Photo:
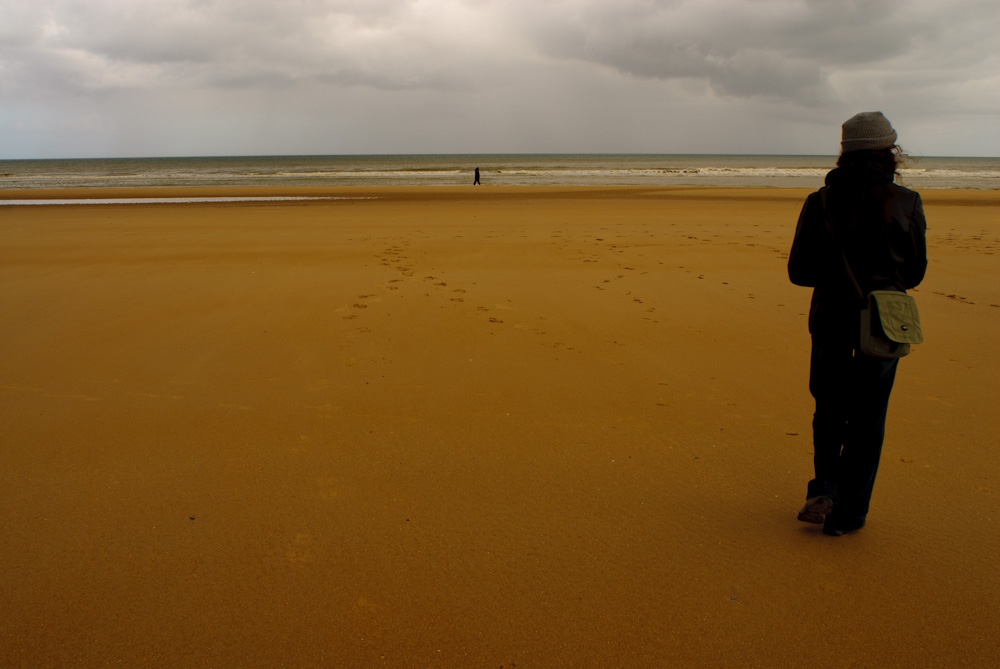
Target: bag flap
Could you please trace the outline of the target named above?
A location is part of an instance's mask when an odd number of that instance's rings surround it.
[[[884,332],[889,339],[901,343],[918,344],[922,342],[923,338],[919,315],[915,300],[910,296],[904,293],[896,291],[873,291],[869,294],[877,306],[877,310]]]

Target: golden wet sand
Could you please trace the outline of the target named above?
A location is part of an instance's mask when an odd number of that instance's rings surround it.
[[[376,199],[198,204],[0,206],[1,422],[0,666],[9,667],[339,667],[996,666],[1000,539],[996,332],[1000,331],[1000,191],[926,191],[930,269],[916,292],[927,340],[900,364],[871,515],[863,532],[835,539],[795,520],[812,469],[806,318],[810,292],[787,282],[785,260],[805,191],[636,188],[421,188],[1,192],[0,198],[246,195],[304,195]]]

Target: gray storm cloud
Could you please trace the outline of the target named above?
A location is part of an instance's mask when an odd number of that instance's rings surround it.
[[[522,150],[817,151],[816,131],[857,110],[881,108],[917,133],[926,133],[928,151],[982,151],[984,136],[992,152],[1000,152],[995,128],[1000,101],[1000,60],[992,33],[1000,19],[1000,3],[978,0],[878,2],[807,0],[505,0],[295,0],[53,0],[34,3],[0,0],[0,137],[10,153],[95,152],[107,140],[120,152],[138,141],[145,152],[158,150],[143,133],[143,118],[162,136],[182,138],[201,132],[223,152],[258,143],[263,151],[316,145],[281,127],[270,137],[260,131],[284,116],[306,132],[322,130],[327,151]],[[649,132],[666,117],[686,126],[683,136]],[[91,129],[90,145],[71,150],[73,127]],[[748,133],[782,145],[754,147]],[[728,135],[701,126],[719,121]]]

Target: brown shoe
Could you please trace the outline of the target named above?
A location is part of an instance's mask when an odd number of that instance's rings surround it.
[[[798,515],[798,520],[805,522],[816,524],[823,524],[826,516],[833,510],[833,501],[830,497],[824,496],[819,496],[807,499],[806,503]]]

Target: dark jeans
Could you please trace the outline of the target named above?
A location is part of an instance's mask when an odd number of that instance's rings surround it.
[[[899,360],[868,357],[855,349],[854,343],[839,341],[818,341],[814,336],[811,355],[810,390],[817,403],[813,421],[815,479],[809,482],[807,497],[828,496],[834,500],[833,512],[826,517],[826,525],[835,529],[854,530],[865,524],[881,453],[889,398]]]

